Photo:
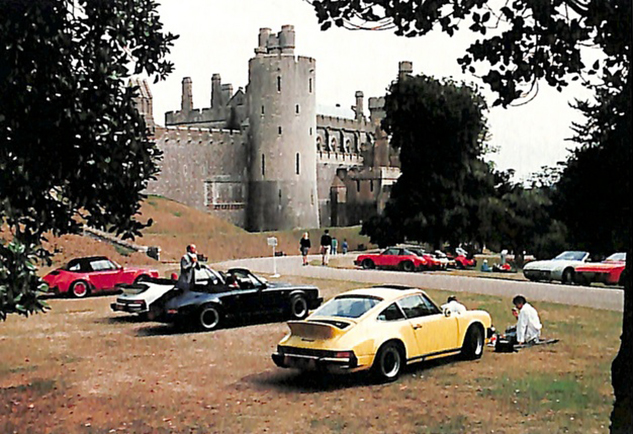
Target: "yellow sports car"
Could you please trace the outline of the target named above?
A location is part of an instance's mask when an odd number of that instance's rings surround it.
[[[397,379],[405,364],[458,354],[468,359],[477,359],[482,356],[485,342],[493,332],[490,315],[484,311],[467,311],[463,313],[454,313],[449,309],[441,309],[420,289],[396,285],[385,285],[371,288],[352,290],[336,296],[316,311],[305,320],[288,322],[290,333],[282,339],[272,357],[277,366],[302,370],[322,370],[335,373],[340,373],[370,370],[379,381],[393,381]]]

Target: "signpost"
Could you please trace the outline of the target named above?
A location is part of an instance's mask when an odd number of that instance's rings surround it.
[[[273,273],[272,277],[276,278],[281,276],[277,273],[276,265],[276,262],[275,249],[278,244],[278,241],[276,237],[268,237],[267,240],[267,244],[272,247],[273,265]]]

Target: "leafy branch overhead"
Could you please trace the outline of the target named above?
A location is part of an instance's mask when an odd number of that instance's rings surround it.
[[[398,35],[412,37],[424,35],[434,30],[441,31],[451,36],[462,29],[473,32],[476,39],[458,61],[464,72],[477,73],[480,66],[487,70],[479,75],[499,97],[493,104],[506,106],[520,99],[534,95],[539,79],[560,90],[572,80],[587,80],[598,73],[607,79],[621,83],[626,77],[628,63],[627,50],[631,41],[631,2],[627,0],[555,0],[500,2],[481,0],[425,0],[421,1],[347,0],[307,0],[314,8],[322,29],[327,29],[334,25],[351,29],[380,30],[392,30]],[[583,56],[583,47],[600,47],[607,58],[585,62]]]
[[[133,74],[146,74],[159,81],[173,70],[173,65],[165,57],[177,36],[164,32],[154,0],[73,1],[69,0],[7,0],[0,3],[0,120],[0,216],[4,227],[10,230],[9,238],[35,253],[47,232],[56,235],[78,232],[83,223],[128,237],[137,236],[146,224],[135,220],[144,187],[158,172],[159,149],[148,139],[146,125],[133,104],[139,90],[126,84]],[[8,259],[3,254],[0,284],[15,288],[12,274],[5,274]]]

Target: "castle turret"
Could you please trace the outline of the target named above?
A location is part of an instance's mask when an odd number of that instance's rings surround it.
[[[362,91],[356,91],[355,95],[356,103],[353,109],[354,109],[355,115],[355,119],[360,121],[364,119],[364,95]]]
[[[410,61],[402,61],[400,62],[399,63],[399,71],[398,78],[401,79],[405,78],[408,75],[412,75],[413,73],[413,63]]]
[[[248,107],[249,113],[249,135],[251,147],[248,216],[248,229],[258,231],[299,228],[314,228],[319,226],[316,164],[317,156],[315,143],[316,133],[315,59],[294,56],[294,30],[292,26],[284,26],[278,35],[268,34],[268,29],[260,29],[259,44],[255,51],[257,55],[249,61]],[[261,44],[266,37],[266,48]]]
[[[223,106],[223,99],[222,90],[221,77],[219,73],[214,73],[212,76],[211,104],[211,108],[217,109]]]
[[[192,79],[189,77],[184,77],[182,81],[181,107],[182,112],[191,112],[193,109],[192,84]]]

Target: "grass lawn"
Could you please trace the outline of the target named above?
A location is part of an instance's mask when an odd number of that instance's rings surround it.
[[[54,310],[27,319],[11,316],[0,328],[0,433],[125,433],[330,433],[606,433],[613,398],[610,383],[610,364],[618,348],[621,323],[620,313],[535,302],[544,324],[544,335],[561,339],[557,344],[524,349],[515,354],[498,354],[488,350],[480,361],[468,362],[453,359],[414,365],[394,384],[374,385],[363,375],[344,376],[304,375],[275,367],[269,356],[288,329],[284,323],[246,324],[209,333],[181,333],[163,325],[112,313],[108,306],[114,297],[97,297],[80,300],[49,300]],[[460,300],[471,309],[481,308],[489,311],[498,330],[513,322],[509,300],[461,293]],[[326,298],[363,284],[293,278],[297,282],[317,283]],[[436,301],[444,300],[446,292],[427,290]]]

